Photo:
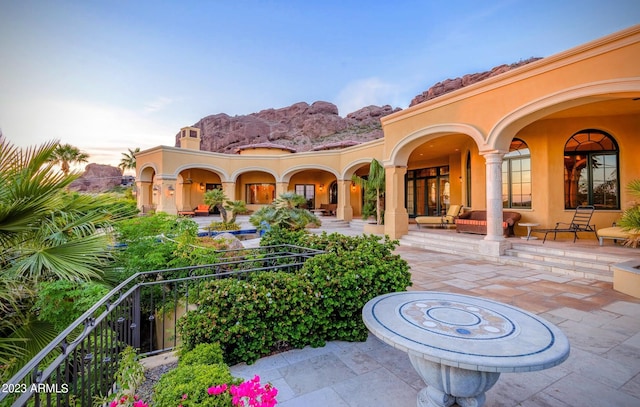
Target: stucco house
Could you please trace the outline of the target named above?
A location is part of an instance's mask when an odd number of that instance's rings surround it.
[[[414,216],[441,214],[451,204],[461,204],[468,208],[486,210],[488,227],[484,242],[487,252],[498,253],[504,249],[501,222],[503,210],[516,211],[522,215],[522,222],[534,222],[550,228],[558,221],[569,221],[577,205],[587,204],[596,206],[593,222],[604,227],[617,220],[632,199],[626,190],[626,184],[640,174],[640,24],[555,55],[547,57],[382,118],[383,139],[339,149],[298,153],[271,145],[243,149],[237,154],[223,154],[200,151],[200,130],[192,127],[182,129],[179,147],[159,146],[137,153],[136,179],[138,206],[153,205],[159,210],[174,214],[202,203],[204,191],[221,186],[229,198],[244,200],[252,210],[269,203],[281,193],[291,190],[310,197],[314,208],[326,203],[337,203],[336,218],[349,220],[360,215],[362,191],[350,181],[353,174],[365,175],[372,158],[379,160],[386,168],[385,232],[395,239],[408,233],[411,220]]]

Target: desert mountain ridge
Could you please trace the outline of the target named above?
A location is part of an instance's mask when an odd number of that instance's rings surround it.
[[[201,150],[231,154],[237,153],[239,148],[255,145],[264,145],[281,146],[296,152],[341,148],[377,139],[383,137],[380,118],[403,109],[389,105],[379,106],[370,105],[348,114],[344,118],[339,116],[337,106],[327,101],[316,101],[311,104],[300,102],[287,107],[266,109],[259,112],[246,115],[230,116],[224,113],[219,113],[204,117],[193,125],[201,130]],[[511,64],[500,65],[481,73],[470,74],[436,83],[426,91],[414,97],[410,102],[409,107],[481,81],[541,59],[534,57]],[[179,132],[175,138],[175,145],[179,146]]]
[[[329,102],[317,101],[311,104],[300,102],[287,107],[266,109],[256,113],[231,117],[224,113],[212,114],[201,119],[193,126],[201,129],[201,150],[234,154],[240,147],[261,145],[281,146],[296,152],[344,148],[383,137],[380,120],[384,116],[402,110],[398,107],[370,105],[348,114],[343,118],[339,116],[337,107]],[[437,83],[411,100],[409,107],[481,81],[541,59],[534,57],[511,64],[500,65],[481,73],[469,74],[453,79],[448,79]],[[89,164],[82,176],[71,185],[71,189],[75,190],[96,192],[109,189],[120,183],[122,173],[119,168],[100,164]],[[179,146],[179,132],[175,138],[175,145]]]

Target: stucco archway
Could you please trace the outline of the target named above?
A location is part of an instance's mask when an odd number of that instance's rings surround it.
[[[557,92],[535,100],[514,110],[499,120],[489,133],[486,144],[482,150],[493,150],[508,151],[509,144],[519,130],[532,123],[543,118],[551,116],[559,112],[579,107],[584,107],[586,113],[590,105],[599,106],[592,111],[596,114],[602,114],[602,103],[613,102],[617,100],[631,100],[640,96],[640,78],[622,78],[585,84]],[[613,103],[611,109],[616,109]]]

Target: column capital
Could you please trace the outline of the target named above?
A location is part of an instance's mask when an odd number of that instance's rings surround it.
[[[479,152],[479,154],[485,158],[486,163],[501,163],[503,158],[506,153],[505,151],[497,150],[493,150],[489,151]]]

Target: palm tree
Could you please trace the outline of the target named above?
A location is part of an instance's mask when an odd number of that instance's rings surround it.
[[[228,223],[235,223],[237,215],[242,213],[246,213],[247,211],[246,203],[242,200],[238,200],[232,201],[226,201],[225,209],[231,213],[231,218]]]
[[[136,163],[135,154],[136,154],[140,152],[140,148],[138,147],[134,150],[128,149],[128,153],[122,153],[122,157],[119,165],[118,166],[123,172],[128,169],[135,169],[136,167]]]
[[[88,162],[89,155],[81,151],[76,147],[69,144],[57,144],[50,156],[49,160],[55,164],[60,166],[64,175],[68,175],[70,171],[70,165],[73,163],[84,163]]]
[[[221,217],[222,223],[227,223],[227,212],[224,206],[224,204],[228,199],[223,190],[216,188],[205,192],[204,196],[204,200],[205,204],[215,206],[219,210]]]
[[[273,205],[265,206],[253,214],[250,219],[251,223],[258,228],[265,229],[266,225],[270,227],[279,227],[290,230],[302,230],[308,225],[320,226],[321,223],[317,216],[312,213],[309,210],[299,207],[306,204],[306,197],[299,195],[292,192],[288,192],[280,195],[273,203]]]
[[[17,356],[27,356],[29,344],[43,343],[34,339],[39,338],[46,343],[57,333],[49,327],[38,330],[39,334],[34,334],[35,319],[31,312],[36,284],[40,281],[58,279],[77,280],[101,279],[102,268],[109,260],[108,244],[112,241],[108,232],[112,224],[122,218],[134,216],[133,208],[114,204],[108,196],[99,197],[67,193],[66,187],[80,175],[54,171],[55,162],[50,159],[59,147],[59,142],[49,142],[37,147],[21,150],[0,137],[0,322],[0,366]]]
[[[353,182],[365,190],[365,206],[363,209],[363,218],[367,218],[370,216],[375,214],[377,223],[379,225],[383,224],[383,213],[384,211],[382,198],[384,197],[385,187],[385,168],[374,158],[370,164],[369,173],[366,178],[360,177],[354,174],[352,178]]]
[[[631,231],[635,233],[640,230],[640,203],[637,203],[625,211],[617,224],[626,231]],[[627,189],[630,193],[632,195],[640,199],[640,179],[635,179],[628,184]],[[626,244],[633,247],[637,247],[640,243],[640,236],[636,235],[627,241]]]

